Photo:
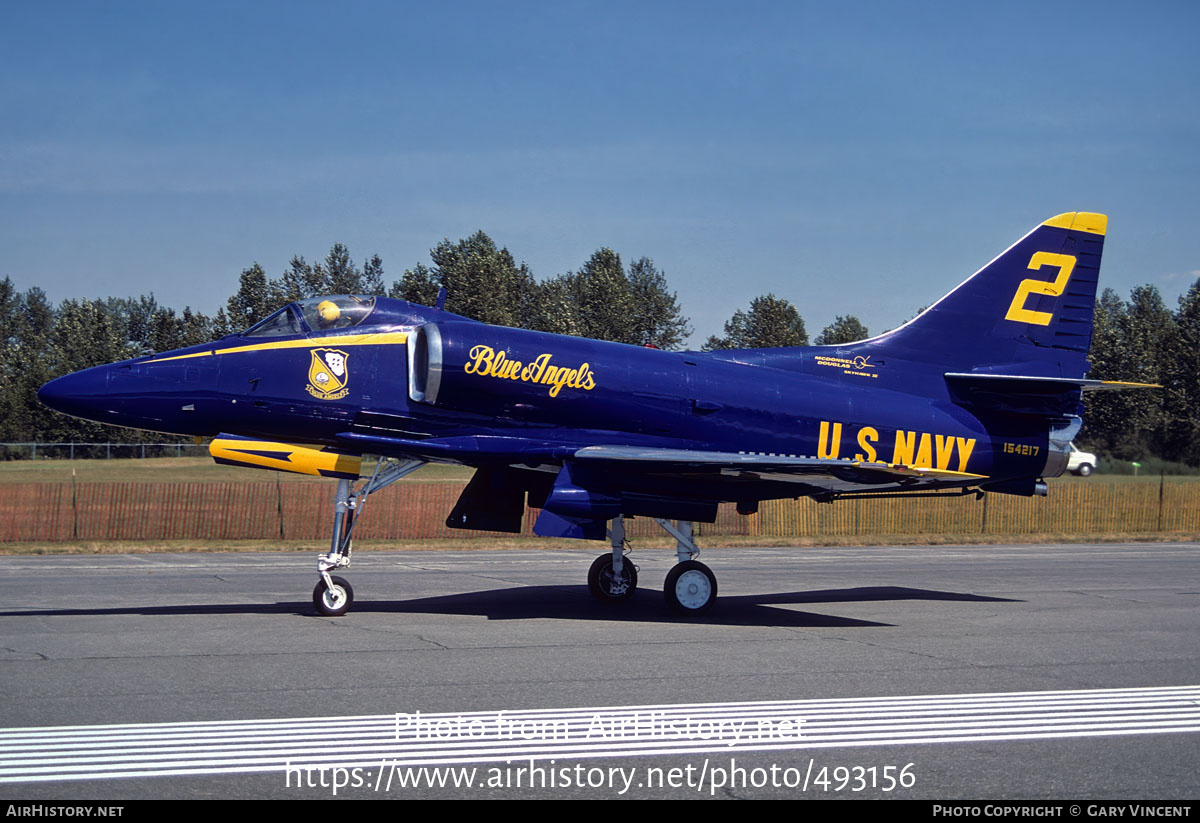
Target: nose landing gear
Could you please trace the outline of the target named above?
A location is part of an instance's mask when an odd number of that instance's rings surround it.
[[[372,475],[358,492],[353,492],[353,480],[338,479],[334,510],[334,521],[330,553],[318,555],[318,571],[320,578],[313,592],[313,602],[318,614],[325,616],[341,616],[347,613],[354,600],[353,588],[345,578],[330,575],[331,571],[347,567],[350,563],[353,530],[358,517],[364,512],[369,495],[386,487],[425,465],[425,461],[413,460],[402,462],[381,457]]]
[[[597,557],[589,569],[588,578],[589,589],[593,596],[602,601],[613,602],[630,598],[635,592],[637,585],[637,568],[625,555],[625,550],[629,543],[625,540],[624,517],[619,514],[612,522],[610,531],[612,552]]]

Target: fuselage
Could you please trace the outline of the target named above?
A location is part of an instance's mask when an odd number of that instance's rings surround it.
[[[1042,476],[1051,450],[1044,420],[975,412],[953,401],[939,367],[871,354],[865,346],[818,346],[771,352],[678,352],[481,324],[437,309],[376,297],[354,326],[323,330],[305,322],[301,305],[283,309],[294,318],[206,344],[93,368],[51,381],[39,396],[58,411],[110,424],[183,435],[212,436],[222,433],[269,440],[372,451],[365,437],[466,444],[474,437],[488,449],[448,448],[432,459],[476,465],[504,461],[503,442],[521,443],[509,458],[554,463],[556,450],[604,444],[887,463],[984,475],[996,480]],[[345,436],[359,434],[357,447]]]

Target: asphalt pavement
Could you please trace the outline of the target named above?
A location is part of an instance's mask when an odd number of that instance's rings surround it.
[[[6,700],[0,739],[0,797],[33,799],[423,797],[844,797],[1183,800],[1200,795],[1200,543],[1150,544],[719,549],[701,555],[718,577],[721,597],[710,613],[686,621],[670,614],[660,589],[675,556],[668,550],[634,551],[641,587],[630,601],[606,605],[590,598],[584,578],[600,549],[359,553],[344,575],[356,589],[356,604],[344,618],[317,617],[311,603],[316,556],[289,554],[172,554],[0,557],[0,683]]]

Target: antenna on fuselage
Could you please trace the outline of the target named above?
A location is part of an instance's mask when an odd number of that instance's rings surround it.
[[[446,288],[444,286],[440,288],[435,306],[436,310],[443,310],[448,293]]]

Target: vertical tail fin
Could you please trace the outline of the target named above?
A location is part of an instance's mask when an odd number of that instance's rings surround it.
[[[895,330],[852,347],[866,346],[883,354],[889,352],[907,359],[943,365],[949,370],[1006,373],[1075,378],[1082,377],[1087,369],[1086,355],[1091,341],[1094,303],[1107,219],[1106,215],[1072,211],[1045,221],[913,320]]]

